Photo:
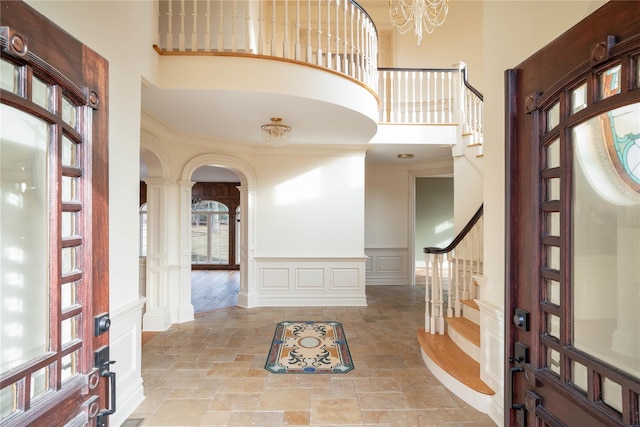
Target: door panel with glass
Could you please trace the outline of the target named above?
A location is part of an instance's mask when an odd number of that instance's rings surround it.
[[[507,281],[507,365],[505,373],[505,425],[635,425],[640,423],[640,238],[640,2],[610,2],[514,69],[507,71]]]
[[[1,102],[0,107],[0,269],[1,273],[0,320],[0,425],[106,425],[106,415],[115,403],[106,396],[109,389],[114,390],[115,374],[108,368],[108,319],[107,140],[107,64],[105,60],[58,28],[25,4],[17,1],[3,3],[0,17],[2,25],[0,71]]]

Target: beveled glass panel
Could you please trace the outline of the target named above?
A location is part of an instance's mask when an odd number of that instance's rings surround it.
[[[548,268],[556,270],[560,270],[560,248],[556,246],[547,246],[546,249],[547,256],[546,259]]]
[[[37,105],[49,111],[52,111],[51,95],[50,90],[51,92],[50,86],[46,83],[34,76],[32,79],[32,101]]]
[[[78,235],[78,212],[62,212],[61,217],[61,226],[62,238],[66,238]]]
[[[621,413],[623,408],[622,407],[622,388],[620,384],[616,383],[605,377],[603,377],[602,388],[602,401],[609,406]]]
[[[571,93],[571,114],[574,114],[582,110],[587,107],[587,85],[586,83],[574,89]]]
[[[618,94],[621,90],[621,65],[617,65],[598,74],[599,99],[604,99],[611,96]]]
[[[0,103],[0,233],[0,290],[0,323],[0,375],[46,353],[48,348],[49,290],[48,264],[50,260],[49,247],[48,155],[49,137],[48,125],[38,118]]]
[[[546,154],[546,163],[545,168],[549,169],[551,168],[555,168],[560,166],[560,144],[559,139],[554,139],[545,146]]]
[[[73,352],[67,355],[61,359],[61,375],[62,383],[69,379],[73,376],[77,374],[79,357],[78,351]]]
[[[573,226],[570,264],[572,268],[572,302],[573,346],[630,374],[640,377],[640,314],[638,310],[640,289],[640,192],[634,191],[620,180],[608,152],[608,142],[613,138],[610,117],[616,112],[612,111],[593,118],[575,127],[571,134],[573,148],[572,219]],[[636,133],[640,133],[640,120],[636,109],[636,114],[628,114],[628,129],[635,125]]]
[[[546,367],[551,370],[554,374],[560,375],[560,356],[559,352],[548,347],[547,346],[546,363]]]
[[[62,149],[61,158],[63,166],[75,167],[79,167],[78,156],[78,145],[67,137],[63,135],[62,140]]]
[[[553,280],[545,280],[547,289],[546,296],[546,301],[556,305],[560,305],[560,282]]]
[[[0,390],[0,419],[5,418],[17,410],[17,391],[16,382]]]
[[[0,89],[6,90],[15,94],[20,95],[19,90],[20,87],[19,82],[19,72],[20,68],[8,61],[2,59],[0,62]]]
[[[69,247],[61,249],[61,273],[64,275],[71,273],[79,269],[78,262],[78,251],[79,247]]]
[[[74,316],[65,320],[61,322],[61,342],[63,346],[78,338],[78,316]]]
[[[571,373],[572,379],[572,383],[579,389],[585,393],[588,391],[588,375],[587,368],[583,365],[573,360],[571,362],[572,375]]]
[[[547,235],[552,236],[560,236],[560,212],[545,212],[545,231]]]
[[[551,108],[546,111],[546,130],[549,131],[555,128],[560,122],[560,105],[557,101]]]
[[[68,100],[63,97],[62,102],[62,120],[70,126],[75,129],[77,124],[77,120],[78,108]]]
[[[560,339],[560,318],[557,316],[551,314],[547,314],[546,316],[547,320],[547,328],[546,333],[549,335],[558,339]]]
[[[73,177],[66,176],[62,176],[62,186],[61,197],[63,202],[69,202],[78,201],[78,179]]]
[[[48,391],[49,387],[49,367],[47,366],[35,372],[31,376],[31,389],[30,391],[32,400],[43,394]]]
[[[63,310],[73,306],[79,303],[78,296],[78,281],[63,284],[61,288],[61,309]]]
[[[560,178],[551,178],[546,180],[546,186],[547,192],[546,197],[546,201],[560,200]]]

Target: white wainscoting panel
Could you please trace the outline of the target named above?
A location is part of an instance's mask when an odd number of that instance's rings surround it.
[[[486,384],[494,390],[495,394],[492,398],[492,404],[488,413],[493,420],[499,426],[503,425],[504,408],[503,401],[504,369],[504,347],[505,343],[504,330],[504,309],[479,299],[475,299],[480,309],[480,338],[481,342],[480,369],[480,377]]]
[[[121,425],[130,414],[134,412],[144,399],[141,369],[141,343],[142,321],[142,310],[146,298],[140,297],[139,299],[110,312],[111,326],[109,331],[110,359],[116,362],[109,368],[116,373],[117,385],[117,412],[110,416],[110,425]]]
[[[366,248],[365,252],[368,257],[366,276],[366,281],[368,285],[407,285],[411,284],[411,275],[414,272],[409,267],[408,257],[409,258],[408,248]]]
[[[366,257],[329,258],[255,257],[258,285],[257,306],[366,306],[365,277]]]

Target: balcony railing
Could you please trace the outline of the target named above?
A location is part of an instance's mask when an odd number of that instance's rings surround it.
[[[417,69],[377,68],[377,54],[378,40],[376,28],[370,17],[354,0],[158,0],[157,5],[158,22],[155,48],[159,53],[167,55],[252,55],[308,64],[337,72],[359,81],[378,94],[380,101],[379,122],[383,124],[411,124],[460,125],[461,135],[471,135],[468,144],[478,145],[482,144],[482,95],[468,84],[466,64],[462,63],[452,69]]]
[[[371,18],[358,4],[350,0],[158,0],[158,30],[156,38],[157,49],[163,53],[190,53],[209,54],[241,53],[274,57],[312,64],[345,74],[371,87],[377,87],[377,31]]]

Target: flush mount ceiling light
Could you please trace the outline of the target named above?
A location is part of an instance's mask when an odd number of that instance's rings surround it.
[[[290,126],[282,124],[282,119],[278,117],[274,117],[270,119],[271,123],[262,125],[261,128],[264,141],[268,144],[276,147],[285,145],[287,143],[289,135],[292,129]]]
[[[399,159],[411,159],[415,156],[413,154],[407,153],[401,153],[403,154],[398,154],[397,157]]]
[[[402,34],[406,33],[413,30],[418,39],[418,44],[422,41],[423,30],[431,34],[436,27],[442,25],[448,13],[448,0],[399,0],[398,5],[394,7],[393,0],[389,0],[389,10],[393,26]]]

